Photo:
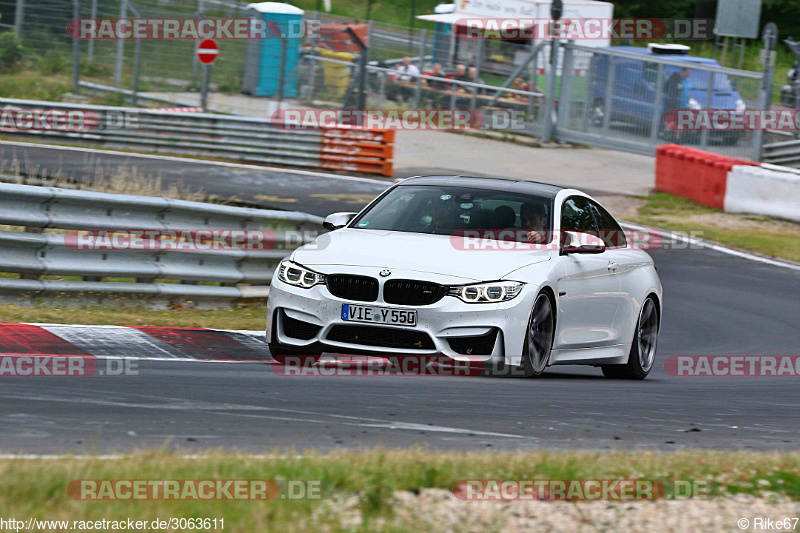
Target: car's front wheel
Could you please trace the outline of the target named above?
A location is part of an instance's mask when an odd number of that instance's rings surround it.
[[[523,349],[522,366],[525,377],[537,377],[541,375],[547,366],[552,348],[555,330],[555,316],[551,299],[544,293],[540,293],[537,297],[527,326],[525,343]]]
[[[642,380],[648,375],[652,368],[654,363],[657,345],[659,324],[657,305],[654,299],[651,295],[645,301],[641,310],[637,324],[635,336],[633,340],[627,364],[621,365],[602,365],[603,375],[610,378]]]

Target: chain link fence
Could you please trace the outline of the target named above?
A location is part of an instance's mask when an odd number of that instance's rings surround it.
[[[242,94],[253,89],[246,79],[254,61],[253,44],[247,40],[219,40],[220,53],[210,69],[210,109],[266,117],[281,107],[355,108],[361,105],[368,109],[465,109],[481,111],[491,125],[490,116],[512,111],[517,132],[558,140],[652,154],[659,143],[676,142],[730,155],[759,159],[762,137],[760,132],[675,131],[665,127],[665,112],[675,108],[732,110],[769,108],[772,99],[765,97],[761,73],[719,67],[713,60],[690,62],[673,57],[646,54],[646,48],[601,49],[566,43],[556,52],[553,72],[549,44],[477,39],[454,39],[445,26],[409,28],[306,11],[303,18],[307,28],[312,23],[317,30],[286,41],[288,46],[297,48],[298,61],[287,64],[282,79],[296,85],[296,92],[256,99]],[[100,103],[116,104],[141,94],[185,105],[199,105],[203,68],[196,58],[197,40],[78,40],[80,81],[91,82],[94,93],[105,95]],[[243,2],[224,0],[43,0],[0,0],[1,30],[15,30],[45,74],[72,70],[73,44],[65,26],[73,17],[76,3],[79,18],[245,18],[254,15]],[[677,98],[669,93],[669,81],[687,64],[690,68],[690,94]],[[347,28],[368,45],[364,84],[365,100],[360,100],[360,49]],[[398,67],[406,56],[416,68],[401,72]],[[458,67],[476,67],[475,78]],[[24,17],[22,26],[15,24],[18,16]],[[512,85],[512,77],[523,81]],[[130,91],[125,97],[118,90]]]

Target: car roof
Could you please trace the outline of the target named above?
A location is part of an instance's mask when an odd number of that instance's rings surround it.
[[[405,179],[398,185],[403,186],[411,185],[450,186],[457,186],[498,191],[528,194],[553,199],[564,188],[554,185],[545,183],[501,178],[494,178],[459,175],[432,175],[430,176],[418,176]]]
[[[681,54],[654,54],[647,47],[625,46],[613,46],[598,48],[601,50],[619,51],[656,58],[662,58],[677,61],[688,62],[718,66],[720,64],[714,59]]]

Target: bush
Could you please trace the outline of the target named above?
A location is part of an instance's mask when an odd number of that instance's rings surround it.
[[[23,54],[23,47],[12,32],[6,32],[1,34],[0,35],[0,67],[5,70],[12,70],[22,58]]]

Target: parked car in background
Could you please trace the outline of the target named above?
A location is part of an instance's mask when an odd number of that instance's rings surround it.
[[[591,106],[589,114],[593,126],[601,127],[606,115],[606,93],[611,57],[614,57],[614,67],[609,121],[630,124],[643,134],[649,134],[654,117],[661,122],[660,137],[669,139],[670,132],[665,129],[663,123],[664,112],[669,109],[667,84],[670,77],[687,67],[691,69],[689,80],[691,87],[687,104],[689,109],[695,110],[708,109],[721,109],[744,113],[746,105],[732,80],[725,74],[700,70],[696,67],[722,67],[716,60],[673,52],[686,51],[688,47],[670,49],[668,55],[663,54],[665,50],[652,47],[615,46],[602,49],[607,51],[624,52],[624,56],[595,55],[590,70],[589,86]],[[741,131],[718,131],[710,130],[709,141],[713,143],[736,144],[745,134]],[[656,103],[658,65],[657,58],[664,58],[686,64],[685,66],[665,65],[660,101]],[[691,142],[699,140],[700,132],[694,131],[685,139]],[[713,76],[713,83],[710,101],[708,97],[709,79]],[[660,107],[657,114],[654,108],[656,104]]]

